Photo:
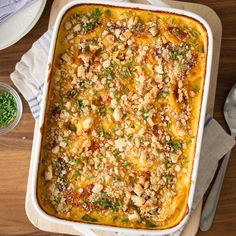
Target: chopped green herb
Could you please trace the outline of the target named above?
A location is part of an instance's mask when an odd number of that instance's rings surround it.
[[[143,136],[138,136],[138,140],[141,142],[143,140]]]
[[[73,180],[75,176],[76,175],[72,175],[70,179],[71,180]]]
[[[95,201],[93,203],[96,205],[98,205],[104,208],[109,208],[113,210],[113,211],[117,211],[118,209],[122,207],[122,205],[120,199],[114,198],[109,197],[105,192],[102,192],[100,197]]]
[[[167,159],[165,159],[164,162],[164,164],[169,164],[169,160]]]
[[[72,190],[75,192],[80,188],[76,187]]]
[[[91,215],[86,214],[80,219],[87,221],[93,222],[97,222],[97,219],[90,216]]]
[[[102,116],[106,116],[106,112],[107,113],[106,107],[102,107],[100,113],[101,111]]]
[[[168,144],[173,148],[175,152],[180,148],[182,148],[182,142],[180,141],[175,140],[171,140],[166,143]]]
[[[84,107],[83,101],[82,100],[78,100],[77,102],[77,106],[80,111],[82,112]]]
[[[200,33],[196,30],[194,28],[191,32],[194,37],[197,37],[199,34]]]
[[[123,217],[122,222],[128,222],[129,220],[127,213],[124,218]]]
[[[105,15],[110,16],[111,16],[111,11],[108,9],[107,8],[104,12]]]
[[[204,45],[202,45],[202,53],[204,53],[205,52]]]
[[[115,181],[121,182],[119,181],[121,181],[121,177],[118,175],[115,176]]]
[[[84,52],[89,52],[90,50],[90,48],[88,44],[86,44],[83,49]]]
[[[64,108],[63,103],[59,103],[58,108],[60,111]]]
[[[80,165],[79,164],[79,159],[76,159],[76,166]]]
[[[187,155],[186,157],[183,153],[181,156],[181,158],[183,163],[188,163],[190,161],[187,159]]]
[[[111,135],[107,132],[104,130],[103,126],[100,126],[100,132],[101,132],[103,137],[108,138],[110,138]]]
[[[114,90],[113,95],[114,97],[120,99],[122,95],[117,93],[117,90]]]
[[[145,220],[145,225],[150,228],[152,228],[156,227],[156,225],[149,221]]]
[[[173,180],[173,176],[166,175],[165,177],[167,181],[167,183],[171,182]]]
[[[99,93],[96,91],[94,92],[93,92],[92,96],[95,96]]]
[[[142,113],[145,120],[149,117],[149,111],[151,110],[146,110],[142,109],[138,111]]]
[[[197,93],[201,90],[200,89],[198,85],[197,83],[195,86],[195,90]]]
[[[136,31],[141,32],[143,28],[143,26],[142,22],[138,22],[136,29]]]
[[[127,168],[129,164],[130,163],[125,162],[123,165],[124,168]]]
[[[68,97],[75,97],[77,94],[78,93],[76,89],[72,89],[68,91],[67,94]]]
[[[110,83],[108,81],[105,85],[105,86],[108,90],[110,87]]]
[[[90,20],[88,22],[84,23],[82,21],[82,26],[81,28],[83,29],[84,33],[87,33],[93,30],[101,21],[101,16],[102,14],[99,8],[96,8],[90,15]]]
[[[170,93],[165,91],[164,91],[160,93],[159,93],[157,97],[157,98],[161,98],[162,99],[167,98]]]
[[[167,128],[170,128],[171,123],[172,122],[168,120],[167,123]]]
[[[108,68],[104,70],[104,75],[110,78],[111,79],[115,78],[114,77],[114,73],[112,68]]]
[[[130,141],[132,139],[133,135],[131,134],[128,135],[128,140]]]
[[[101,165],[101,163],[96,163],[96,168],[99,168]]]
[[[129,91],[128,87],[127,89],[126,87],[124,90],[123,88],[123,93],[125,93]]]
[[[75,176],[78,177],[79,175],[79,170],[75,170]]]

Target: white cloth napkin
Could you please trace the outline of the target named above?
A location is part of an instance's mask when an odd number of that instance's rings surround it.
[[[2,23],[17,12],[17,11],[21,10],[26,7],[27,7],[36,0],[0,0],[0,24]]]
[[[22,56],[21,61],[16,64],[15,71],[10,76],[10,77],[15,85],[27,101],[29,105],[33,115],[36,120],[39,118],[40,104],[41,103],[43,86],[45,78],[45,73],[47,65],[47,58],[50,45],[50,41],[52,33],[52,29],[50,29],[38,40],[33,45],[31,49]],[[214,176],[219,160],[233,147],[235,142],[214,119],[207,115],[205,120],[205,124],[199,169],[194,199],[191,211],[194,211],[208,188]],[[181,232],[177,232],[173,235],[179,235]]]

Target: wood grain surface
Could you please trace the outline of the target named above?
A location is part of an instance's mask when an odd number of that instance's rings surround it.
[[[42,232],[35,228],[29,221],[26,216],[24,208],[25,197],[29,164],[30,159],[34,125],[34,121],[27,104],[22,97],[24,107],[24,111],[22,119],[19,126],[15,130],[8,134],[0,137],[0,236],[11,235],[39,235],[43,236],[50,235],[60,235]],[[219,73],[214,113],[214,117],[227,131],[227,127],[223,118],[223,104],[228,92],[236,81],[236,2],[235,0],[227,0],[223,1],[217,0],[197,0],[195,1],[190,1],[207,5],[216,11],[221,19],[223,26],[223,34]],[[207,232],[198,232],[197,236],[218,236],[222,235],[229,236],[236,234],[236,148],[232,153],[225,179],[216,215],[212,229]],[[20,60],[21,56],[31,47],[32,43],[40,37],[47,29],[49,16],[52,0],[49,0],[39,21],[29,33],[17,43],[7,49],[0,51],[0,81],[12,85],[8,75],[14,70],[15,63]]]

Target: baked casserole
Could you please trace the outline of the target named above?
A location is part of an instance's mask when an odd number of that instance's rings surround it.
[[[81,4],[67,11],[62,20],[59,30],[52,66],[43,132],[37,188],[37,196],[41,208],[50,215],[67,220],[131,228],[154,229],[165,229],[177,225],[188,212],[188,199],[194,158],[205,76],[208,40],[206,30],[200,22],[189,17],[171,13],[95,4]]]

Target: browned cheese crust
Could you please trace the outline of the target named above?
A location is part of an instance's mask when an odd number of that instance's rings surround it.
[[[205,75],[207,48],[207,34],[205,28],[198,22],[191,18],[170,13],[97,5],[79,5],[69,10],[62,19],[56,43],[48,96],[38,177],[37,194],[40,205],[45,212],[62,219],[131,228],[160,229],[172,227],[179,223],[186,213],[194,157]]]

